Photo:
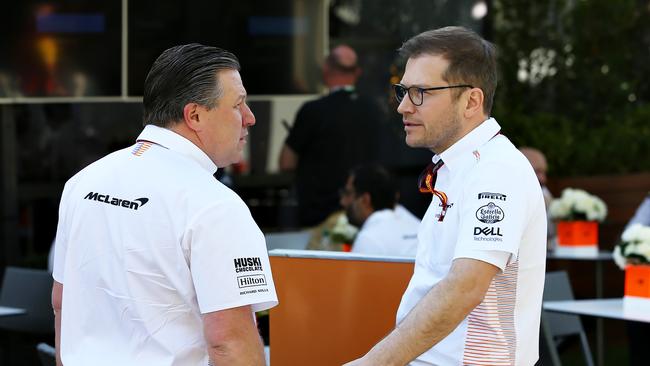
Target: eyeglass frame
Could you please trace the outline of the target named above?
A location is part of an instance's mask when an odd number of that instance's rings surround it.
[[[398,84],[393,84],[393,89],[395,97],[398,103],[401,103],[404,98],[403,96],[401,99],[398,96],[397,89],[400,88],[405,90],[405,95],[408,95],[409,99],[413,105],[418,106],[422,106],[424,99],[424,92],[436,90],[440,90],[456,88],[475,88],[471,85],[467,84],[463,84],[447,86],[426,88],[422,88],[417,86],[406,87],[405,85],[397,83]],[[415,103],[410,94],[410,89],[415,89],[419,91],[420,95],[420,103]]]

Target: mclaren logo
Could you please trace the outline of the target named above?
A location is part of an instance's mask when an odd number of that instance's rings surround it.
[[[138,210],[138,208],[146,204],[150,200],[147,198],[138,198],[132,201],[113,197],[107,194],[101,194],[94,192],[89,192],[84,198],[84,199],[97,201],[116,206],[134,210]]]

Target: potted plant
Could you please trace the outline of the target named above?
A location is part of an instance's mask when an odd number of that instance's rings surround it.
[[[349,223],[346,215],[342,213],[339,217],[336,223],[332,229],[329,238],[332,244],[337,245],[341,245],[342,250],[346,252],[351,251],[352,244],[358,232],[358,228]]]
[[[631,311],[640,310],[646,313],[650,312],[650,227],[639,224],[633,224],[626,229],[622,234],[621,241],[614,249],[613,256],[616,263],[620,268],[625,270],[625,288],[624,307],[625,311]]]
[[[604,221],[607,215],[607,206],[601,199],[580,189],[565,188],[562,193],[561,197],[552,201],[549,207],[549,211],[551,218],[557,222],[557,240],[556,253],[562,255],[589,256],[596,256],[598,253],[598,223]]]

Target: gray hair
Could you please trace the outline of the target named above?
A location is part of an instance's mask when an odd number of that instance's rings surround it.
[[[143,117],[143,125],[153,124],[162,127],[168,127],[183,119],[183,110],[185,105],[189,103],[196,103],[210,109],[216,106],[222,93],[222,89],[218,81],[218,72],[222,70],[240,70],[240,63],[234,54],[220,48],[194,43],[172,47],[164,51],[153,64],[146,78],[144,86],[143,103],[144,110]]]

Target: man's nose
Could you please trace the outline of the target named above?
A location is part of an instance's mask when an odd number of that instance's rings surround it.
[[[245,102],[244,107],[243,126],[251,126],[255,124],[256,123],[256,119],[252,111],[249,106]]]
[[[403,114],[409,113],[413,113],[415,109],[415,105],[413,104],[408,96],[409,95],[405,95],[401,102],[399,104],[397,110],[398,113]]]

